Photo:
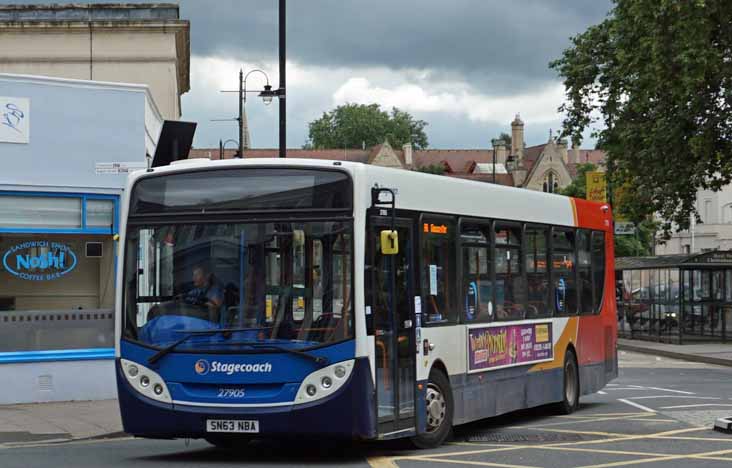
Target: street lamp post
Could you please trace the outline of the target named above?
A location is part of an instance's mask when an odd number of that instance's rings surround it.
[[[244,136],[244,106],[246,102],[246,97],[247,93],[257,93],[262,98],[265,105],[270,105],[273,96],[278,95],[271,88],[268,75],[263,71],[259,69],[250,70],[245,76],[242,69],[240,69],[239,78],[239,87],[238,91],[231,91],[223,90],[220,92],[237,92],[239,97],[239,110],[238,117],[234,119],[216,119],[213,121],[224,121],[237,120],[239,132],[238,147],[238,151],[239,157],[243,157],[244,148],[248,149],[248,138],[246,142]],[[255,72],[260,73],[265,77],[266,83],[263,90],[246,90],[246,84],[247,80],[250,75]]]
[[[222,142],[220,139],[220,143],[219,145],[220,153],[220,160],[223,160],[224,158],[225,145],[230,142],[232,142],[236,143],[240,146],[240,142],[236,140],[232,139],[226,139],[228,140]],[[241,158],[243,154],[239,153],[239,158]]]
[[[496,184],[496,159],[497,147],[501,142],[500,140],[496,139],[492,139],[491,142],[493,149],[493,154],[492,175],[492,183]]]
[[[276,93],[279,97],[279,158],[286,158],[286,102],[285,98],[286,80],[286,0],[279,0],[279,88]]]

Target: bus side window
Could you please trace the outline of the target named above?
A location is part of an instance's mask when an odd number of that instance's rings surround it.
[[[422,220],[421,265],[422,270],[421,279],[421,284],[423,300],[422,306],[426,324],[449,323],[457,323],[457,311],[455,300],[456,267],[454,243],[454,223],[443,218],[432,220],[426,217]]]
[[[591,266],[590,243],[590,231],[582,229],[577,231],[577,244],[578,260],[577,264],[579,276],[579,298],[580,296],[579,311],[580,314],[588,315],[593,313],[593,302],[592,279]]]
[[[524,318],[524,314],[527,292],[526,284],[524,278],[521,257],[521,226],[496,224],[495,229],[494,247],[495,269],[496,304],[496,319],[501,320],[520,320]]]
[[[554,308],[557,315],[575,315],[577,312],[577,292],[575,274],[575,231],[571,229],[552,228],[552,279],[554,295]]]
[[[525,231],[526,247],[526,262],[528,286],[527,318],[538,318],[551,316],[551,308],[549,299],[548,252],[548,227],[527,226]]]
[[[492,320],[494,308],[493,299],[493,283],[491,277],[491,251],[489,243],[490,235],[490,225],[483,226],[475,224],[463,224],[461,228],[462,258],[462,287],[463,295],[458,299],[462,301],[463,317],[465,322],[486,322]]]
[[[593,286],[594,290],[593,313],[599,313],[604,290],[605,278],[605,233],[600,231],[594,231],[592,234],[592,264]]]

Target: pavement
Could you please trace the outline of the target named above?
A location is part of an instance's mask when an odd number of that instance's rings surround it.
[[[687,361],[726,366],[732,367],[732,344],[713,343],[693,344],[684,344],[684,345],[661,343],[648,341],[626,339],[620,338],[618,341],[618,349],[628,351],[644,354],[648,354]]]
[[[9,447],[37,443],[67,442],[74,440],[111,438],[124,436],[117,399],[97,401],[64,402],[6,405],[0,405],[0,447]]]
[[[8,405],[0,405],[0,448],[16,447],[35,444],[67,442],[71,441],[121,438],[127,436],[123,433],[117,400],[67,402]],[[732,367],[732,344],[698,344],[678,345],[626,339],[619,339],[618,346],[622,353],[638,353],[643,356],[659,356],[678,360],[684,366],[683,362],[688,363],[691,369],[698,363]],[[646,364],[651,368],[663,365],[658,358],[650,361]]]

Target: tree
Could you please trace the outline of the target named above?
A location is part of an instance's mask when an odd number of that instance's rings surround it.
[[[625,235],[614,236],[615,255],[618,257],[625,256],[638,256],[651,255],[653,244],[658,227],[658,223],[653,220],[651,216],[636,223],[636,230],[637,234],[633,236]],[[571,183],[559,192],[563,195],[585,199],[586,197],[586,174],[597,170],[597,166],[591,163],[577,164],[577,175]],[[625,204],[627,192],[623,190],[623,196],[616,199],[617,202],[614,207],[613,213],[616,218],[620,217],[625,218],[628,216],[627,208]]]
[[[417,171],[427,173],[439,175],[444,175],[445,171],[445,165],[438,163],[434,163],[436,164],[432,164],[421,166],[416,169]]]
[[[346,104],[337,107],[331,111],[323,113],[322,117],[309,123],[309,141],[305,146],[312,148],[361,148],[363,144],[368,147],[383,143],[386,139],[394,148],[399,148],[403,145],[411,142],[416,149],[424,149],[429,145],[424,129],[428,124],[424,121],[415,119],[407,112],[392,107],[391,113],[382,110],[378,104],[365,105],[361,104]]]
[[[614,8],[603,22],[572,38],[572,46],[550,65],[563,77],[568,101],[559,109],[566,113],[563,133],[578,141],[585,129],[599,123],[605,128],[594,129],[593,135],[598,138],[598,147],[608,152],[607,167],[611,186],[626,186],[625,210],[637,224],[657,213],[663,220],[661,227],[666,238],[673,229],[688,229],[691,214],[699,218],[694,206],[697,189],[718,190],[732,181],[732,78],[732,2],[725,0],[614,0]]]
[[[591,163],[577,164],[577,175],[571,183],[563,189],[560,190],[560,194],[572,197],[586,199],[586,173],[596,171],[598,167]]]
[[[504,132],[501,132],[497,139],[503,141],[508,148],[510,150],[512,142],[512,136]]]

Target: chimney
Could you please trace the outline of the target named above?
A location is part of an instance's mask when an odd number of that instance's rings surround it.
[[[557,145],[557,150],[558,152],[565,164],[569,164],[568,156],[567,141],[564,139],[558,139],[556,143]]]
[[[503,141],[501,139],[500,143],[496,144],[495,148],[496,154],[496,162],[500,164],[505,164],[507,157],[507,148]]]
[[[570,163],[578,164],[581,162],[580,159],[580,144],[575,140],[573,140],[573,141],[570,158]]]
[[[519,159],[523,156],[524,142],[524,122],[520,118],[519,114],[517,114],[514,120],[511,124],[512,135],[511,154],[515,156]]]
[[[404,153],[405,164],[408,169],[411,169],[413,166],[413,151],[411,143],[406,143],[408,144],[404,144],[402,148]]]

